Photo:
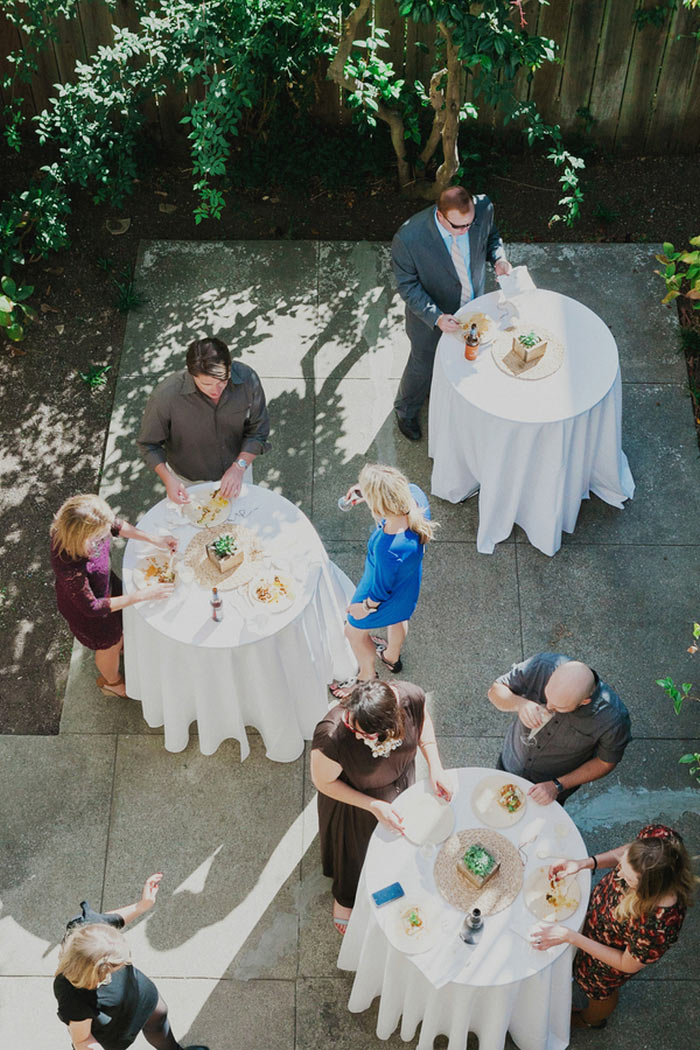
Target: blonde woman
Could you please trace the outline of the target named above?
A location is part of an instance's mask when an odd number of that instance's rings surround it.
[[[346,498],[353,503],[365,502],[377,524],[369,540],[364,573],[347,611],[346,635],[357,658],[359,666],[357,677],[349,682],[331,684],[331,693],[338,699],[345,698],[356,681],[367,681],[376,677],[375,660],[377,655],[393,674],[402,671],[401,650],[408,631],[408,622],[416,607],[420,590],[425,546],[433,537],[434,530],[427,498],[421,489],[410,483],[401,472],[392,467],[380,465],[365,465],[359,475],[358,484],[349,490]],[[371,635],[372,630],[387,627],[387,639]]]
[[[60,952],[53,988],[58,1004],[58,1017],[68,1026],[74,1050],[126,1050],[141,1031],[149,1043],[160,1050],[183,1050],[170,1029],[166,1005],[152,981],[132,965],[128,943],[120,931],[123,926],[154,906],[162,874],[156,873],[146,881],[139,902],[104,914],[95,913],[84,900],[81,905],[81,915],[70,921]],[[191,1047],[187,1050],[207,1050],[207,1047]]]
[[[127,596],[121,594],[121,582],[110,570],[110,536],[143,540],[163,549],[174,551],[178,545],[174,536],[152,537],[118,518],[102,498],[93,494],[80,494],[65,501],[56,514],[51,525],[51,563],[55,576],[55,585],[58,608],[76,638],[85,646],[95,652],[95,662],[99,673],[97,685],[104,695],[126,697],[125,683],[118,668],[123,642],[121,609],[141,601],[165,599],[173,592],[172,584],[159,585]]]
[[[582,934],[560,925],[541,928],[535,935],[534,947],[543,950],[562,943],[570,943],[578,949],[574,971],[572,1027],[602,1028],[617,1005],[620,987],[632,976],[660,958],[677,940],[688,907],[692,901],[695,880],[689,856],[679,833],[663,825],[650,825],[643,828],[633,842],[582,860],[561,860],[552,865],[549,872],[550,878],[560,879],[584,869],[612,868],[593,890]]]

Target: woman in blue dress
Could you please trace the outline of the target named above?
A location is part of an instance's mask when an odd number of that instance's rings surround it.
[[[402,670],[401,649],[408,631],[408,622],[416,607],[420,590],[425,546],[433,537],[435,527],[430,520],[430,511],[426,495],[395,468],[381,465],[366,465],[361,471],[357,485],[349,490],[347,497],[352,503],[366,502],[377,524],[369,540],[364,572],[347,611],[346,635],[358,660],[359,668],[356,679],[349,683],[332,683],[331,692],[338,698],[346,697],[355,681],[366,681],[376,677],[375,660],[377,656],[395,674]],[[372,630],[387,627],[387,639],[372,635]]]

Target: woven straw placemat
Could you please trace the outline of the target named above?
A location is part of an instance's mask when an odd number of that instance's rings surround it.
[[[195,581],[201,586],[208,589],[216,586],[219,590],[226,591],[246,585],[261,571],[264,553],[257,534],[247,527],[226,523],[213,528],[201,529],[190,541],[185,551],[185,563],[191,566],[195,574]],[[208,559],[205,546],[225,534],[232,535],[240,549],[244,551],[245,556],[243,562],[236,568],[223,573]]]
[[[449,903],[464,912],[478,906],[484,915],[494,914],[503,910],[515,900],[522,886],[524,867],[517,848],[507,839],[495,831],[482,828],[461,830],[450,837],[443,846],[436,859],[434,873],[437,888]],[[476,843],[483,845],[500,864],[500,870],[480,889],[471,887],[457,871],[456,864],[470,846]]]
[[[535,380],[545,378],[555,373],[560,368],[564,358],[564,345],[546,329],[538,325],[525,328],[521,326],[498,332],[495,336],[491,349],[492,356],[499,369],[513,378],[529,380]],[[519,334],[534,330],[543,338],[547,340],[547,347],[543,356],[532,363],[525,363],[512,349],[512,339]]]

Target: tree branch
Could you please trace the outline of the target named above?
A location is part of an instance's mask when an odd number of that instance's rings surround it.
[[[337,52],[329,66],[327,76],[345,90],[353,92],[359,87],[358,82],[345,74],[345,67],[351,51],[358,25],[366,15],[371,0],[361,0],[345,20],[344,32],[339,41]],[[405,131],[403,119],[398,111],[379,103],[376,115],[389,126],[391,140],[397,160],[399,183],[402,188],[413,182],[413,176],[405,154]]]
[[[443,151],[443,162],[438,169],[433,188],[436,197],[450,184],[459,167],[458,138],[462,97],[462,70],[457,48],[445,23],[438,21],[438,27],[446,42],[447,72],[447,85],[445,101],[445,116],[441,132]]]
[[[447,75],[447,69],[443,68],[432,75],[430,83],[429,95],[431,104],[435,112],[430,134],[425,146],[420,155],[420,161],[425,166],[430,161],[437,147],[445,121],[445,98],[444,91],[440,90],[438,86],[443,77]]]

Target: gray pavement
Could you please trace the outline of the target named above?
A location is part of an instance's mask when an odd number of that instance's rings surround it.
[[[397,1034],[384,1044],[375,1036],[376,1006],[361,1016],[346,1011],[351,979],[334,966],[340,941],[331,925],[329,884],[320,873],[314,799],[305,757],[287,766],[271,763],[253,734],[251,756],[241,764],[237,743],[227,742],[210,758],[198,753],[196,734],[183,754],[165,753],[161,731],[145,726],[137,703],[107,700],[95,690],[91,656],[75,646],[59,737],[0,737],[0,932],[0,1025],[4,1045],[43,1050],[70,1046],[56,1017],[50,983],[63,924],[84,897],[96,907],[115,907],[136,899],[145,875],[161,869],[166,875],[156,909],[128,933],[137,964],[159,982],[182,1042],[206,1042],[215,1050],[309,1050],[334,1046],[340,1050],[405,1047]],[[507,722],[484,699],[487,686],[511,662],[545,647],[585,658],[618,689],[630,708],[635,739],[612,776],[579,792],[568,806],[592,851],[626,841],[648,820],[662,819],[683,831],[692,852],[700,852],[699,790],[676,759],[686,750],[700,750],[696,704],[677,718],[653,679],[668,674],[683,682],[698,676],[686,648],[699,609],[697,584],[700,508],[698,452],[673,313],[661,307],[651,245],[511,245],[512,261],[527,261],[536,282],[582,300],[611,325],[620,349],[624,398],[623,441],[637,485],[635,500],[620,512],[594,498],[584,502],[576,531],[552,560],[533,549],[519,529],[489,557],[476,553],[477,502],[454,506],[433,499],[433,516],[443,525],[427,556],[423,591],[404,652],[405,676],[426,687],[445,764],[491,764]],[[135,520],[163,491],[137,460],[133,439],[153,381],[181,366],[190,339],[214,331],[263,376],[273,422],[273,451],[255,464],[256,481],[287,494],[312,518],[333,558],[355,579],[361,571],[369,523],[362,510],[341,516],[334,503],[367,459],[393,463],[429,491],[427,443],[410,444],[397,432],[390,407],[407,352],[400,301],[392,288],[388,245],[364,243],[217,243],[155,242],[143,244],[135,282],[149,304],[129,317],[100,489],[118,511]],[[574,1033],[571,1045],[608,1048],[695,1047],[700,986],[694,952],[700,930],[700,906],[689,914],[679,945],[625,988],[617,1014],[603,1033]]]

